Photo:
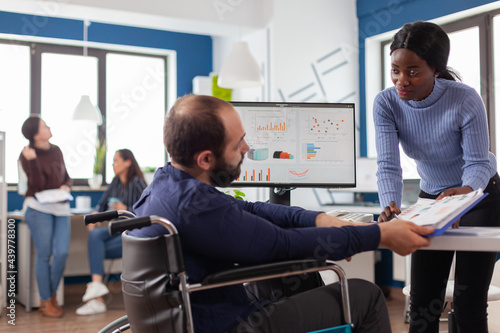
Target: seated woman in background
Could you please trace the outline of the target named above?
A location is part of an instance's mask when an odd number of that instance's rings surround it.
[[[103,282],[104,269],[103,266],[104,259],[110,259],[121,258],[122,254],[122,249],[121,234],[110,236],[107,228],[95,228],[96,224],[89,224],[87,227],[89,231],[88,246],[88,254],[90,265],[92,281],[87,284],[86,292],[82,299],[85,303],[76,310],[77,315],[89,315],[106,312],[107,308],[101,297],[109,293],[109,290]],[[115,176],[111,183],[99,202],[98,209],[99,212],[110,210],[125,210],[132,211],[133,204],[138,200],[146,186],[143,175],[137,162],[132,152],[126,148],[116,151],[113,160],[113,168]]]

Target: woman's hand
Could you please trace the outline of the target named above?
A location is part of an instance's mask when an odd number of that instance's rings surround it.
[[[28,146],[25,146],[22,151],[22,155],[27,159],[25,160],[33,160],[37,158],[37,156],[36,151],[32,148]]]
[[[101,226],[101,222],[97,222],[95,223],[91,223],[87,225],[87,230],[90,231],[96,228],[96,227],[100,227]]]
[[[449,196],[469,193],[473,191],[471,187],[469,186],[464,186],[462,187],[457,187],[448,189],[441,192],[437,199],[438,200],[442,199],[447,196]],[[459,228],[460,219],[458,219],[452,226],[451,228],[454,229]]]
[[[394,215],[402,213],[400,209],[394,201],[390,201],[389,206],[386,206],[379,216],[378,221],[379,222],[387,222],[395,218],[396,216]]]
[[[123,203],[121,201],[117,201],[112,204],[113,205],[113,209],[118,210],[127,210],[127,206]]]
[[[440,193],[437,199],[438,200],[439,200],[447,196],[449,196],[461,194],[465,194],[469,193],[473,191],[471,187],[469,186],[464,186],[462,187],[456,187],[447,189]]]
[[[61,185],[59,189],[69,192],[71,192],[71,190],[69,186],[67,185]]]

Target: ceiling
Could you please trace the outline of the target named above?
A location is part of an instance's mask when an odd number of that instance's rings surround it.
[[[250,1],[238,0],[144,0],[59,0],[49,1],[27,0],[2,0],[0,4],[0,10],[18,12],[48,16],[54,16],[118,24],[123,24],[176,31],[219,36],[234,36],[238,34],[245,34],[265,27],[268,23],[272,14],[273,1],[255,0]]]

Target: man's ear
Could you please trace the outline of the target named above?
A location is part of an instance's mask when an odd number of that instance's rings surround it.
[[[195,161],[199,168],[206,171],[210,169],[211,168],[213,163],[215,163],[215,159],[213,154],[211,150],[206,150],[198,153],[195,157]]]

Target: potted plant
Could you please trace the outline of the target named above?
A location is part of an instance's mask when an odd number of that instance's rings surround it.
[[[153,179],[155,173],[157,169],[158,168],[154,167],[146,166],[148,167],[143,167],[141,171],[143,172],[144,178],[147,185],[149,185]]]
[[[92,177],[89,180],[89,187],[92,189],[97,189],[101,187],[103,179],[103,173],[105,162],[107,147],[105,141],[100,141],[102,140],[97,139],[96,146],[96,151],[94,160],[93,173]]]
[[[235,198],[241,200],[245,200],[244,197],[246,196],[245,193],[240,190],[236,189],[232,189],[232,190],[225,191],[226,194],[231,195]]]

